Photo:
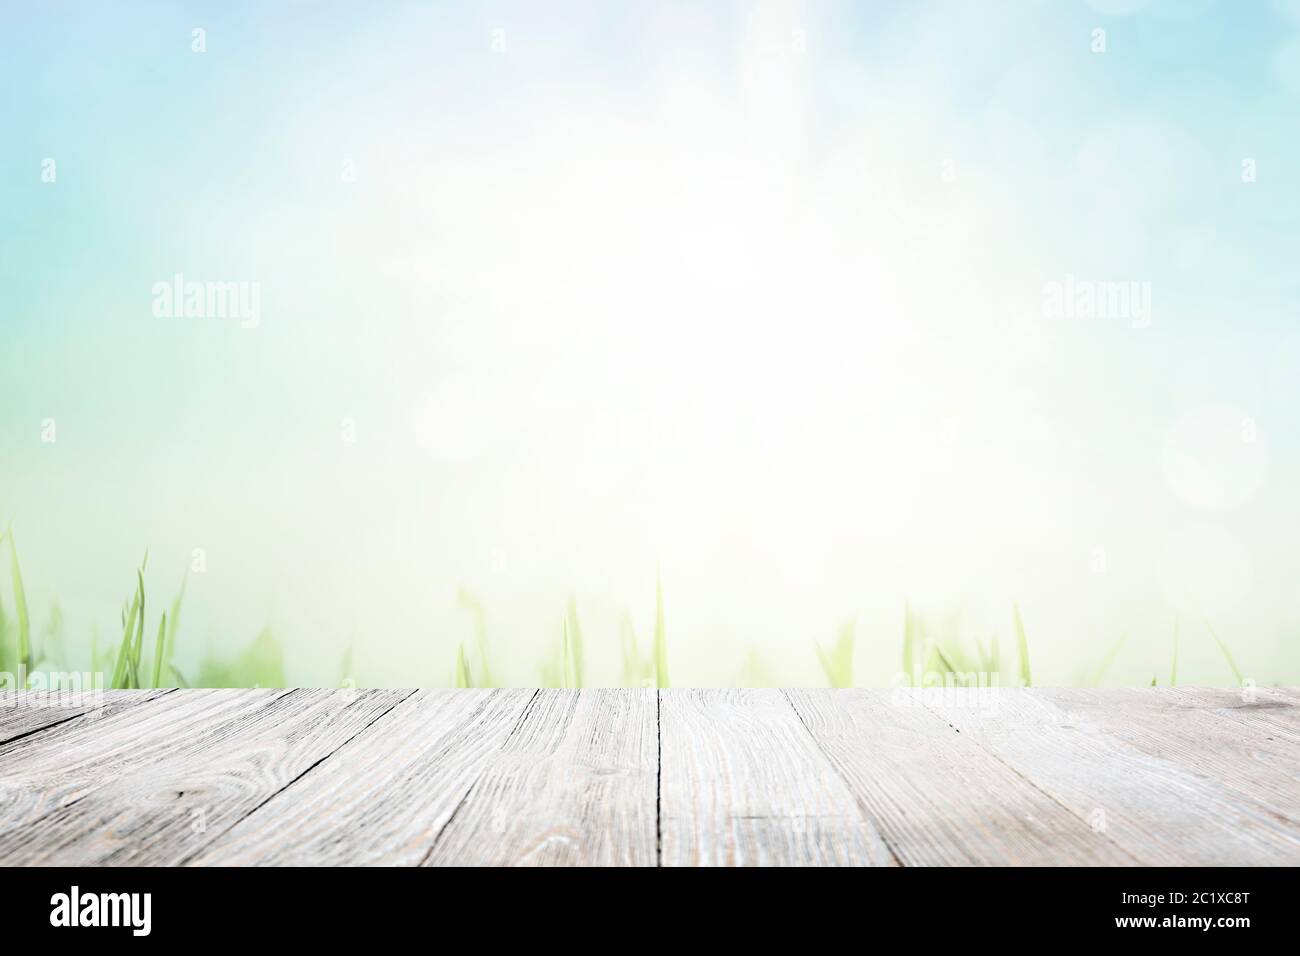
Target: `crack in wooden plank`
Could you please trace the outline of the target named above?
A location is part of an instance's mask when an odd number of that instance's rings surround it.
[[[1032,788],[1075,818],[1091,827],[1089,819],[1070,807],[1056,795],[1029,777],[1018,767],[987,746],[977,735],[967,735],[978,747]],[[1102,838],[1131,860],[1135,866],[1144,865],[1142,860],[1106,832],[1102,832]],[[923,706],[946,724],[958,735],[962,732],[941,714],[935,711],[923,702]]]
[[[64,725],[79,718],[100,719],[108,704],[97,707],[87,708],[60,720],[34,728],[0,740],[0,748]],[[150,696],[141,696],[137,699],[121,704],[115,712],[124,712],[161,699],[174,691],[178,688],[165,688]]]
[[[952,726],[955,719],[969,725],[967,737],[976,741],[1002,764],[1141,866],[1172,860],[1172,865],[1275,865],[1288,859],[1288,849],[1300,846],[1299,834],[1290,826],[1273,833],[1257,830],[1256,822],[1270,816],[1265,807],[1178,763],[1145,753],[1091,721],[1076,722],[1049,697],[1027,690],[1005,693],[1001,708],[992,715],[956,707],[951,719],[926,700],[921,703]],[[1051,782],[1041,783],[1029,774],[1047,773]],[[1107,827],[1106,814],[1110,812],[1115,825]]]
[[[890,856],[894,866],[901,867],[906,866],[899,854],[898,850],[879,825],[875,823],[869,810],[857,795],[851,782],[836,761],[825,749],[789,696],[788,690],[782,687],[781,694],[814,745],[823,756],[832,769],[854,796],[855,801],[866,822],[872,826]]]
[[[426,866],[433,857],[440,842],[456,817],[487,772],[489,763],[485,761],[484,767],[470,784],[447,819],[439,829],[426,852],[418,863],[420,867]],[[503,739],[497,754],[503,753],[510,741],[523,725],[541,692],[541,688],[536,688],[533,692],[515,724]],[[493,696],[489,698],[488,702],[496,699],[498,695],[494,692]]]
[[[233,821],[225,828],[177,862],[176,866],[184,866],[208,849],[218,840],[302,780],[310,773],[335,754],[343,747],[366,732],[376,723],[400,704],[414,695],[417,691],[413,687],[403,696],[393,702],[389,707],[378,714],[353,734],[342,741],[328,753],[318,759],[287,783],[260,802],[247,813]],[[356,705],[355,700],[346,706]]]
[[[656,783],[655,806],[656,834],[656,867],[662,868],[663,864],[662,794],[662,773],[663,765],[662,752],[663,740],[661,715],[662,701],[662,689],[656,687]]]
[[[0,745],[6,745],[17,742],[60,726],[84,716],[89,712],[84,711],[79,713],[73,714],[63,719],[31,729],[0,741]]]

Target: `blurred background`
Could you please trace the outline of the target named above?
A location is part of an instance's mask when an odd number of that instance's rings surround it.
[[[419,684],[563,682],[580,631],[583,684],[663,680],[629,665],[661,638],[674,685],[896,683],[909,620],[923,645],[1018,681],[1016,607],[1038,684],[1300,683],[1300,329],[1300,3],[1198,0],[983,2],[298,3],[31,3],[6,9],[0,60],[0,515],[17,547],[32,644],[71,670],[116,654],[146,548],[144,646],[185,581],[173,664],[186,683],[274,683],[276,671],[233,663],[271,655],[290,684]],[[256,290],[257,315],[159,315],[156,287],[177,277]],[[0,583],[12,656],[19,624],[12,571]]]

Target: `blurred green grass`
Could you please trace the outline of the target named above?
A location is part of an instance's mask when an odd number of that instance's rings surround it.
[[[191,681],[174,663],[187,580],[184,574],[169,606],[149,622],[155,605],[146,589],[147,550],[134,573],[134,587],[121,606],[118,635],[111,647],[101,649],[96,629],[86,661],[72,661],[63,641],[63,615],[57,603],[52,604],[40,640],[33,638],[32,621],[13,528],[0,533],[0,545],[7,545],[9,600],[0,588],[0,674],[4,674],[4,690],[31,685],[45,664],[53,673],[103,673],[104,686],[114,689],[173,687],[289,687],[292,675],[281,641],[267,626],[246,646],[236,651],[205,646]],[[1031,686],[1030,642],[1018,603],[1011,603],[1009,621],[1015,649],[1010,660],[1001,653],[998,633],[990,633],[987,640],[962,638],[955,616],[928,620],[905,602],[901,632],[901,668],[892,683],[916,687]],[[621,659],[621,686],[668,688],[668,634],[662,577],[656,569],[654,626],[649,648],[643,649],[630,613],[623,613],[616,638]],[[472,640],[457,643],[450,684],[462,688],[498,686],[493,657],[502,651],[489,645],[488,610],[477,596],[461,586],[454,602],[472,621]],[[537,668],[538,686],[564,688],[591,687],[585,661],[585,637],[576,596],[570,596],[560,617],[557,641]],[[857,687],[854,665],[857,623],[850,617],[841,624],[831,644],[812,640],[810,647],[830,688]],[[780,683],[757,649],[749,649],[736,671],[739,686],[776,686]],[[1082,685],[1099,685],[1125,649],[1126,636],[1121,634],[1096,661],[1082,663]],[[1247,683],[1230,650],[1206,620],[1204,628],[1239,686]],[[341,686],[366,686],[365,678],[355,673],[354,642],[350,641],[341,663]],[[1175,619],[1170,684],[1177,685],[1181,633]]]

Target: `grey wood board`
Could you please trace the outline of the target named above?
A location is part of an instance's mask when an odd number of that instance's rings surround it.
[[[0,864],[616,865],[817,865],[1300,864],[1300,697],[1290,688],[1215,689],[1178,687],[1119,690],[999,689],[993,692],[878,690],[499,689],[495,690],[191,690],[114,692],[79,703],[32,696],[0,713]]]

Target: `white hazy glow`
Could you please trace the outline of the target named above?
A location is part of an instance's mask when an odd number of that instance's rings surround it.
[[[675,682],[730,683],[753,648],[783,683],[820,682],[813,646],[850,617],[859,623],[858,679],[880,683],[896,670],[905,599],[935,620],[959,611],[963,637],[1011,641],[1010,602],[1020,601],[1042,682],[1080,680],[1122,633],[1132,639],[1111,677],[1144,682],[1168,665],[1173,619],[1211,615],[1249,663],[1299,619],[1292,559],[1270,509],[1285,509],[1285,426],[1259,413],[1294,393],[1296,345],[1260,375],[1257,349],[1205,302],[1179,299],[1205,273],[1233,309],[1255,266],[1217,228],[1225,210],[1217,142],[1125,97],[1089,51],[1085,27],[1073,41],[1024,10],[978,2],[882,13],[859,50],[827,54],[835,24],[812,4],[640,7],[627,69],[595,66],[614,53],[585,41],[581,25],[511,24],[507,54],[426,53],[404,16],[438,18],[437,10],[375,15],[305,94],[288,80],[255,157],[270,166],[237,204],[217,189],[189,194],[195,171],[158,162],[159,193],[185,195],[184,218],[208,227],[153,255],[171,271],[261,280],[264,320],[257,331],[138,324],[131,289],[113,311],[90,289],[85,310],[113,334],[144,328],[130,366],[179,376],[165,393],[191,420],[93,355],[73,364],[104,420],[97,431],[60,410],[69,438],[11,482],[34,587],[80,597],[84,619],[112,622],[141,543],[156,569],[183,569],[193,546],[206,548],[209,571],[189,584],[182,656],[248,638],[270,618],[305,678],[330,682],[349,639],[366,680],[444,684],[470,621],[454,600],[461,585],[482,598],[502,680],[533,683],[572,593],[588,636],[591,682],[616,681],[619,619],[629,611],[644,645],[653,626],[655,569],[662,571]],[[1068,276],[1153,282],[1154,322],[1139,331],[1125,322],[1045,320],[1041,289]],[[1185,631],[1184,678],[1225,679],[1215,648]],[[1143,13],[1134,0],[1094,0],[1096,14]],[[229,168],[253,163],[233,136]],[[339,157],[355,162],[356,182],[339,182]],[[355,426],[356,443],[340,442],[341,419]],[[64,345],[93,352],[93,336]]]
[[[379,140],[361,163],[378,203],[349,227],[359,257],[378,257],[395,287],[422,282],[428,307],[382,314],[394,351],[386,378],[421,454],[391,462],[460,506],[411,515],[410,552],[390,555],[393,566],[429,569],[433,551],[494,606],[525,605],[518,619],[553,616],[571,589],[600,632],[613,635],[621,608],[633,607],[646,634],[655,562],[662,563],[675,621],[703,680],[726,680],[747,646],[759,646],[787,669],[842,617],[874,605],[892,646],[902,596],[934,597],[1004,616],[1014,588],[1033,589],[1016,548],[1034,544],[1062,504],[1031,465],[1046,429],[1014,380],[1016,367],[1039,349],[1035,319],[1006,305],[1010,300],[1038,301],[1038,289],[1006,291],[1004,278],[971,264],[971,253],[1006,229],[998,212],[947,179],[923,132],[877,103],[879,128],[857,123],[829,136],[806,129],[799,61],[770,27],[750,36],[736,87],[684,65],[679,77],[667,66],[655,98],[623,112],[573,89],[519,103],[486,123],[484,152],[445,149],[412,133]],[[497,133],[516,122],[529,131],[516,145],[500,150]],[[476,574],[489,552],[504,556],[505,574]]]

